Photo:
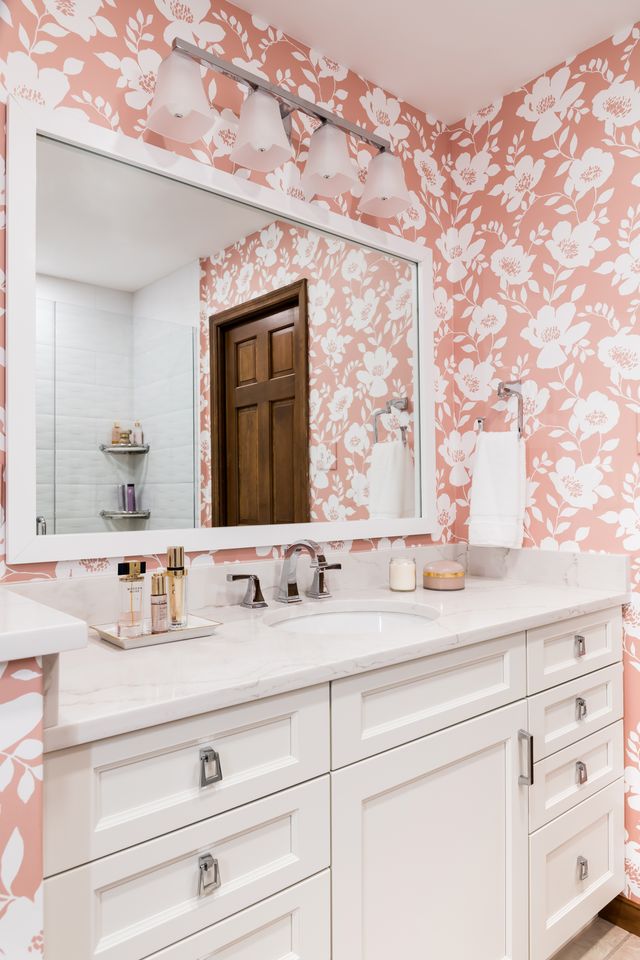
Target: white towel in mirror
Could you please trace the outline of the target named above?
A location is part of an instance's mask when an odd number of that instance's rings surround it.
[[[524,531],[524,517],[526,501],[526,458],[525,441],[515,432],[484,432],[479,433],[472,473],[469,530],[469,544],[517,548],[522,546]]]
[[[369,475],[369,511],[371,519],[390,519],[414,516],[414,468],[410,448],[399,440],[375,443],[373,447]]]

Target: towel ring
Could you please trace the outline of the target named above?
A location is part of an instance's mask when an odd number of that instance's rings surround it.
[[[522,381],[508,382],[501,381],[498,386],[497,392],[498,398],[507,400],[511,397],[516,396],[517,400],[517,422],[518,436],[522,438],[524,430],[524,403],[522,391]]]
[[[406,398],[395,398],[388,401],[384,408],[379,409],[373,412],[372,417],[375,443],[379,443],[378,428],[378,418],[383,415],[390,414],[393,409],[404,411],[408,409],[408,399]],[[406,436],[407,426],[401,427],[403,443],[406,445]]]

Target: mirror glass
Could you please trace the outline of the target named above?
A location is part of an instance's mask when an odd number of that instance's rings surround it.
[[[36,365],[37,527],[39,535],[419,516],[416,264],[149,171],[41,136],[37,139],[37,284]]]

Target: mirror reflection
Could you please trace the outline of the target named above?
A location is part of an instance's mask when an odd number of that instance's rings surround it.
[[[94,532],[406,517],[419,515],[417,456],[416,267],[412,263],[133,166],[39,136],[37,154],[37,519],[38,534]]]

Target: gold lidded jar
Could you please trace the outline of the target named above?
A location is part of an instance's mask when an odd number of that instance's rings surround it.
[[[423,569],[423,585],[424,589],[443,591],[461,590],[465,588],[465,571],[463,565],[454,560],[440,560],[426,563]]]

